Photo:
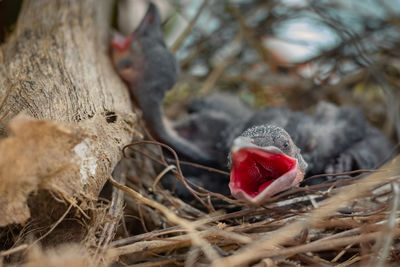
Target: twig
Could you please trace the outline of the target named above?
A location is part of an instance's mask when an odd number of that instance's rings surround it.
[[[114,236],[119,221],[122,217],[122,209],[124,201],[124,192],[113,187],[112,192],[111,203],[108,211],[108,215],[113,218],[113,221],[105,223],[104,227],[98,241],[98,245],[95,254],[95,259],[99,262],[101,261],[101,257],[97,257],[100,250],[104,250],[109,244]],[[114,171],[114,175],[117,177],[118,181],[122,184],[126,184],[126,167],[123,161],[121,161],[117,166]]]
[[[137,209],[140,221],[144,231],[147,232],[149,232],[147,228],[146,224],[144,220],[142,211],[141,206],[141,205],[139,202],[137,205]]]
[[[185,161],[180,160],[180,164],[182,165],[186,165],[195,167],[197,168],[206,170],[210,172],[213,172],[221,174],[228,176],[230,175],[230,173],[225,171],[224,171],[214,168],[206,166],[196,163]],[[172,162],[177,162],[174,159],[168,158],[165,160]]]
[[[237,266],[247,264],[252,261],[266,257],[265,253],[282,243],[292,239],[308,226],[313,226],[320,221],[325,219],[332,215],[334,211],[356,198],[366,194],[373,188],[379,184],[398,177],[400,170],[397,166],[400,159],[400,155],[382,167],[381,170],[385,170],[385,172],[376,172],[354,184],[343,188],[340,193],[321,202],[320,208],[316,209],[302,219],[300,219],[282,228],[267,239],[256,242],[236,254],[216,261],[212,263],[212,266],[222,266],[226,265]],[[350,238],[344,245],[354,242],[354,238]],[[325,243],[329,246],[329,241]]]
[[[179,217],[164,206],[158,203],[143,196],[139,193],[128,187],[121,185],[111,177],[109,179],[112,184],[119,189],[123,191],[136,199],[149,206],[154,208],[163,213],[166,218],[173,223],[180,225],[187,230],[194,244],[195,244],[201,247],[206,256],[211,260],[215,260],[219,258],[218,253],[213,249],[209,243],[199,236],[192,223],[184,219]]]
[[[333,176],[331,177],[338,176],[344,176],[363,173],[368,173],[381,171],[383,170],[369,170],[359,169],[361,170],[356,170],[345,172],[333,174],[321,174],[315,175],[308,177],[305,179],[303,180],[308,181],[317,178],[326,177]]]
[[[182,161],[179,160],[176,153],[172,148],[165,144],[155,141],[138,141],[124,147],[123,152],[124,157],[127,157],[126,152],[126,148],[132,148],[136,152],[138,152],[143,155],[166,167],[169,166],[166,161],[175,162],[177,170],[173,170],[173,172],[196,199],[211,212],[214,210],[202,200],[198,196],[208,197],[212,196],[220,199],[229,203],[240,205],[246,205],[246,203],[238,200],[234,200],[227,197],[221,194],[217,193],[211,192],[200,186],[192,183],[186,180],[181,171],[180,164],[181,166]],[[168,158],[164,160],[159,160],[148,154],[134,148],[134,146],[142,144],[152,144],[157,145],[161,147],[167,148],[174,155],[174,159]],[[229,173],[213,168],[194,163],[183,161],[184,165],[189,165],[200,168],[210,171],[230,176]],[[193,187],[201,190],[207,193],[202,193],[194,190]],[[189,186],[189,184],[193,186],[194,187]]]
[[[29,246],[27,249],[29,249],[42,240],[50,234],[65,218],[70,211],[73,206],[73,204],[70,204],[66,211],[63,214],[51,227],[45,234],[36,240],[31,244]]]
[[[391,244],[393,240],[394,230],[395,230],[397,213],[399,208],[400,200],[400,191],[398,183],[394,182],[392,183],[393,199],[392,209],[385,228],[384,227],[383,233],[380,237],[379,241],[376,243],[381,245],[381,249],[378,254],[375,260],[375,264],[371,265],[374,266],[381,267],[386,265],[387,258],[389,254]]]
[[[336,265],[336,267],[346,267],[352,265],[352,264],[357,262],[361,260],[363,257],[355,255],[354,256],[345,262],[344,262],[340,264]]]
[[[184,267],[189,267],[196,266],[196,262],[197,262],[201,254],[201,251],[197,248],[191,248],[187,254],[186,253],[186,258],[184,263]]]
[[[156,192],[156,187],[159,182],[164,175],[170,171],[176,169],[176,166],[172,165],[170,165],[166,167],[155,179],[153,183],[152,188],[153,192]]]
[[[160,147],[166,148],[173,155],[175,162],[176,160],[176,172],[175,170],[173,171],[179,179],[189,191],[202,205],[208,209],[209,209],[208,205],[199,197],[199,192],[197,192],[190,186],[188,184],[181,170],[179,157],[178,156],[174,149],[167,145],[166,144],[155,141],[138,141],[131,144],[124,146],[122,150],[124,157],[126,157],[126,152],[125,152],[127,148],[133,147],[137,145],[144,144],[151,144],[156,145]],[[168,166],[166,162],[164,161],[165,162],[165,166]]]
[[[206,6],[208,2],[208,0],[203,0],[203,2],[202,4],[197,11],[195,15],[187,26],[184,31],[175,42],[172,46],[170,50],[173,52],[175,52],[179,49],[182,44],[184,40],[191,31],[202,12]]]
[[[176,226],[163,229],[159,230],[155,230],[151,232],[138,235],[119,240],[112,242],[111,246],[120,246],[125,245],[143,240],[165,234],[184,231],[182,226]],[[212,217],[207,217],[203,219],[193,222],[194,224],[199,226],[205,224],[218,221],[231,219],[232,218],[241,217],[250,214],[254,216],[265,213],[265,210],[261,209],[256,210],[252,209],[247,209],[249,210],[244,210]]]
[[[12,248],[8,250],[2,251],[0,253],[0,257],[3,257],[8,256],[12,254],[16,253],[20,251],[22,251],[28,248],[30,246],[27,244],[23,244],[17,247],[13,248]]]
[[[334,263],[338,261],[348,250],[349,249],[354,245],[354,243],[350,243],[352,244],[347,245],[344,249],[339,252],[331,262]]]
[[[268,251],[264,251],[264,257],[272,257],[287,256],[296,254],[301,253],[317,251],[322,251],[334,249],[339,247],[346,246],[353,243],[358,243],[374,241],[383,234],[380,232],[376,232],[367,234],[354,236],[322,241],[317,240],[308,244],[298,246],[284,249],[282,248],[278,250],[274,249]],[[396,237],[400,235],[400,229],[396,229],[392,235]]]
[[[136,242],[129,245],[119,247],[115,248],[111,248],[108,252],[108,256],[112,258],[117,256],[143,252],[158,253],[169,251],[172,249],[178,249],[191,246],[194,242],[190,233],[167,238],[153,240]],[[247,242],[242,242],[238,241],[234,234],[230,235],[231,233],[222,231],[219,229],[212,228],[214,229],[209,229],[198,232],[198,236],[204,240],[208,240],[213,243],[219,241],[223,243],[235,241],[235,243],[242,243],[247,244],[252,242],[252,239],[241,236],[241,240]],[[215,237],[222,237],[225,239],[219,239]],[[214,248],[211,246],[214,252],[216,252]]]
[[[312,195],[308,195],[308,199],[309,199],[314,208],[318,208],[319,206],[315,199],[316,199],[316,196]]]

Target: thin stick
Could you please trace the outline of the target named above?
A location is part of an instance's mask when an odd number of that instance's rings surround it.
[[[352,244],[347,245],[344,249],[339,252],[331,262],[334,263],[336,263],[348,250],[349,249],[354,245],[354,243],[350,243]]]
[[[183,165],[187,165],[202,169],[206,170],[210,172],[213,172],[228,176],[230,175],[230,173],[225,171],[224,171],[214,168],[206,166],[200,164],[187,161],[184,161],[180,160],[180,164]],[[175,162],[175,160],[170,158],[167,158],[167,161],[170,161]]]
[[[139,253],[143,252],[152,253],[161,253],[182,248],[186,248],[190,247],[194,242],[189,232],[188,234],[180,235],[167,238],[163,238],[148,240],[132,243],[132,244],[115,248],[110,248],[107,255],[111,258],[118,256]],[[219,242],[226,243],[231,242],[247,244],[251,243],[251,239],[241,235],[241,239],[247,242],[242,242],[236,239],[235,235],[231,235],[227,232],[222,234],[220,229],[212,228],[213,229],[208,229],[198,232],[198,234],[201,238],[205,240],[209,240],[214,243]],[[217,237],[224,237],[222,238],[215,238]],[[248,240],[244,240],[245,237]]]
[[[297,221],[286,226],[277,231],[266,239],[256,242],[234,255],[220,259],[212,263],[212,266],[239,266],[248,264],[252,261],[265,258],[268,251],[274,248],[278,245],[292,239],[308,226],[313,226],[332,215],[338,208],[350,202],[354,199],[368,193],[371,189],[380,184],[395,179],[399,178],[400,169],[397,167],[400,160],[400,155],[379,169],[386,172],[376,172],[361,180],[358,183],[342,188],[341,192],[336,195],[321,202],[320,203],[320,208],[316,209],[302,219],[297,220]],[[350,238],[348,243],[345,243],[345,245],[355,242],[354,238]],[[329,241],[325,243],[329,246]]]
[[[47,232],[42,236],[33,242],[28,248],[29,249],[34,246],[34,245],[42,240],[50,234],[65,218],[70,211],[73,206],[73,204],[70,204],[68,208],[64,213],[52,226],[48,232]]]
[[[336,265],[336,267],[346,267],[351,265],[361,260],[363,257],[355,255],[354,256],[345,262],[344,262],[340,264]]]
[[[348,237],[340,238],[332,240],[321,241],[317,241],[302,245],[284,249],[275,249],[264,252],[264,257],[276,257],[294,255],[300,253],[312,252],[317,251],[324,251],[338,248],[339,247],[346,246],[350,244],[357,243],[367,242],[374,241],[382,235],[381,231],[367,234]],[[400,229],[395,229],[392,233],[394,237],[400,236]]]
[[[97,248],[95,252],[95,257],[98,263],[101,261],[101,257],[98,257],[100,250],[104,250],[109,244],[114,236],[119,222],[122,217],[123,217],[122,210],[124,202],[124,192],[114,187],[113,186],[112,191],[111,203],[109,208],[108,213],[114,220],[110,222],[105,223],[104,228],[103,226],[102,232],[98,240],[98,244]],[[120,161],[120,162],[115,169],[114,173],[118,180],[122,184],[126,184],[126,170],[125,166],[124,161]]]
[[[164,175],[170,171],[176,169],[176,166],[172,165],[170,165],[166,167],[155,179],[153,183],[152,188],[153,192],[156,192],[156,187],[159,182]]]
[[[371,170],[361,169],[359,170],[355,170],[341,173],[331,174],[320,174],[311,176],[304,179],[304,181],[308,181],[316,178],[332,176],[332,177],[337,176],[353,175],[354,174],[365,173],[378,172],[383,170]]]
[[[170,227],[165,229],[157,230],[151,232],[125,238],[126,239],[116,240],[111,243],[111,246],[119,246],[126,245],[146,239],[169,233],[175,231],[183,232],[183,228],[180,226]],[[240,217],[250,214],[250,213],[255,216],[266,212],[262,209],[257,210],[251,209],[247,210],[243,210],[227,214],[220,215],[213,217],[206,217],[203,219],[193,222],[195,225],[200,226],[209,223],[224,220],[228,220],[233,218]]]
[[[397,212],[399,208],[400,200],[400,192],[399,185],[395,182],[393,182],[392,185],[393,196],[393,200],[392,209],[387,222],[383,231],[383,235],[381,235],[378,244],[382,244],[382,247],[377,256],[375,262],[372,266],[378,266],[376,267],[386,266],[387,257],[388,257],[390,249],[393,239],[393,230],[395,229],[396,223]]]
[[[170,151],[174,158],[176,162],[176,168],[177,170],[173,172],[180,178],[180,180],[189,191],[202,205],[208,209],[209,209],[208,205],[199,197],[199,192],[197,192],[190,186],[189,185],[184,177],[182,172],[181,170],[179,158],[177,154],[174,149],[167,145],[166,144],[155,141],[138,141],[131,144],[124,146],[122,150],[124,157],[126,157],[126,153],[125,151],[127,148],[135,146],[141,144],[149,144],[158,145],[159,147],[163,147]],[[168,166],[166,162],[165,161],[165,165]]]
[[[8,249],[10,250],[1,251],[0,253],[0,257],[3,257],[8,256],[17,252],[27,249],[30,246],[27,244],[23,244],[14,248]]]
[[[137,206],[138,213],[141,224],[143,228],[144,232],[149,232],[148,230],[145,222],[143,216],[141,205],[142,204],[138,203]]]
[[[192,239],[193,243],[201,247],[206,256],[211,260],[215,260],[220,258],[218,254],[211,246],[208,242],[199,236],[192,223],[184,219],[179,217],[174,213],[164,206],[159,203],[145,197],[131,188],[121,185],[111,177],[109,179],[112,184],[119,189],[123,191],[136,199],[149,206],[154,208],[163,213],[166,218],[173,223],[180,225],[187,230],[189,235]]]
[[[203,0],[203,2],[202,4],[197,11],[195,15],[191,20],[187,27],[186,27],[184,31],[175,42],[172,46],[170,50],[173,52],[176,52],[180,47],[186,37],[191,31],[202,12],[206,6],[208,2],[208,0]]]

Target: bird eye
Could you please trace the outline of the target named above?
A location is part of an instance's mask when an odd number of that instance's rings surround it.
[[[134,65],[132,60],[127,58],[123,59],[118,62],[118,65],[119,69],[123,70],[124,69],[133,68]]]
[[[288,148],[289,146],[289,142],[287,141],[285,141],[283,145],[283,148]]]

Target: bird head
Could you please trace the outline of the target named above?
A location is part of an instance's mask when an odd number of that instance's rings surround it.
[[[279,127],[271,125],[263,125],[253,127],[247,130],[240,136],[235,139],[231,147],[229,158],[231,170],[229,187],[233,196],[238,199],[241,199],[253,204],[260,204],[266,201],[270,197],[278,193],[288,189],[298,184],[303,180],[307,165],[290,136],[285,130]]]
[[[134,32],[128,36],[124,36],[114,30],[112,35],[111,50],[111,55],[113,63],[118,73],[124,81],[128,83],[130,87],[134,87],[142,77],[145,63],[142,40],[148,38],[156,40],[161,38],[163,38],[161,30],[161,18],[156,6],[152,3],[150,3],[146,13],[140,23]]]

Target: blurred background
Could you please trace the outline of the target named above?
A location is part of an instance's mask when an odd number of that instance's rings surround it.
[[[368,0],[364,1],[350,0],[283,0],[279,1],[251,0],[232,0],[228,1],[204,0],[191,1],[187,0],[175,1],[156,1],[164,19],[164,28],[170,48],[175,51],[181,65],[180,81],[167,97],[166,105],[168,116],[176,118],[183,115],[186,104],[193,98],[206,95],[218,91],[226,91],[238,95],[242,100],[255,109],[267,106],[287,106],[292,109],[310,112],[317,102],[323,100],[342,105],[346,104],[359,106],[371,122],[396,141],[400,140],[400,44],[400,0]],[[126,34],[133,31],[146,10],[146,1],[120,1],[118,28]],[[139,15],[132,16],[133,11]]]
[[[160,8],[164,22],[164,30],[168,44],[178,57],[181,67],[180,81],[168,95],[166,102],[167,116],[178,118],[185,115],[185,107],[191,99],[220,91],[230,92],[255,109],[267,106],[286,106],[294,110],[311,112],[316,103],[323,100],[342,105],[346,104],[360,106],[369,120],[397,142],[400,138],[400,0],[254,0],[154,0]],[[126,34],[132,32],[140,21],[147,7],[147,0],[120,0],[115,5],[113,26]],[[0,42],[4,42],[14,27],[21,1],[13,0],[0,0]]]

